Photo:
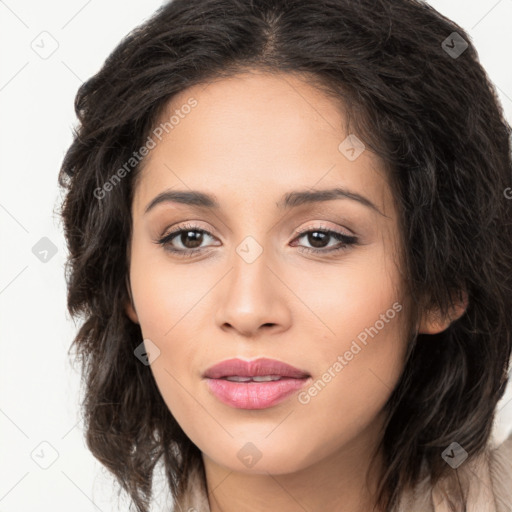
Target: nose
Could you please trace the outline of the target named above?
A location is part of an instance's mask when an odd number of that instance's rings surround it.
[[[237,254],[232,260],[233,264],[232,268],[217,291],[215,321],[222,330],[233,330],[246,337],[258,336],[258,332],[279,332],[288,328],[291,316],[289,308],[289,291],[281,279],[275,265],[269,262],[264,250],[261,255],[252,262],[248,262]]]

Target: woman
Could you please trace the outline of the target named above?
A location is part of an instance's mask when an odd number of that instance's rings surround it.
[[[72,315],[85,315],[74,343],[83,362],[87,443],[93,454],[113,473],[140,512],[149,510],[154,467],[162,461],[176,510],[221,511],[328,510],[359,511],[506,511],[512,504],[512,438],[495,447],[490,436],[497,404],[506,386],[512,334],[512,204],[505,193],[511,185],[510,133],[493,88],[465,31],[424,3],[415,1],[293,0],[173,0],[121,42],[98,73],[80,87],[75,105],[80,124],[62,165],[59,184],[67,189],[62,212],[69,250],[68,307]]]

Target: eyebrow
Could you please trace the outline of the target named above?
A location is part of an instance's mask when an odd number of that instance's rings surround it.
[[[348,190],[344,188],[339,187],[334,189],[297,191],[286,193],[276,205],[281,210],[287,210],[304,204],[328,201],[338,199],[347,199],[356,201],[384,216],[386,216],[369,199],[357,193]],[[188,191],[166,190],[155,197],[146,207],[144,214],[146,214],[157,205],[163,203],[172,202],[216,210],[220,210],[220,205],[215,196],[198,191]]]

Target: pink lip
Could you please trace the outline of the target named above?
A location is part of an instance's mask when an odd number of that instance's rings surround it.
[[[230,359],[217,364],[209,368],[203,375],[207,382],[210,391],[222,402],[233,407],[243,409],[262,409],[273,406],[282,401],[299,389],[311,378],[307,372],[273,359],[260,358],[252,361],[244,361],[240,359]],[[225,377],[231,376],[248,377],[269,375],[280,376],[280,380],[264,382],[236,382],[225,380]]]

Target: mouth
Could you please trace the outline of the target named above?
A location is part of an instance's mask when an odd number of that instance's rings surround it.
[[[247,377],[235,375],[232,376],[222,377],[222,379],[234,382],[267,382],[280,380],[287,377],[285,377],[278,375],[273,375],[257,376]]]
[[[204,372],[203,377],[206,381],[209,391],[219,400],[225,404],[238,409],[263,409],[274,406],[283,401],[304,386],[311,377],[309,373],[277,360],[261,358],[253,361],[246,361],[239,359],[230,359],[214,365]]]
[[[205,371],[203,375],[204,378],[225,379],[235,377],[255,379],[260,377],[264,377],[268,380],[276,380],[280,378],[303,378],[311,376],[306,371],[302,370],[283,362],[273,359],[261,358],[251,361],[247,361],[237,358],[226,360],[212,366]]]

